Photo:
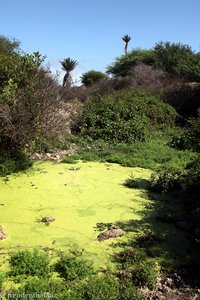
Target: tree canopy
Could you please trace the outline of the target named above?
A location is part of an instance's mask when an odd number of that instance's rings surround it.
[[[87,72],[82,74],[81,79],[82,84],[84,84],[86,86],[91,86],[96,83],[109,78],[108,77],[105,73],[99,71],[91,70]]]
[[[183,79],[187,81],[195,81],[200,82],[200,52],[195,53],[190,46],[179,43],[161,42],[157,43],[153,49],[145,50],[147,49],[135,49],[130,52],[126,55],[121,56],[116,58],[116,59],[107,69],[107,73],[111,75],[116,78],[128,76],[131,70],[139,63],[143,63],[154,67],[162,70],[178,78]]]

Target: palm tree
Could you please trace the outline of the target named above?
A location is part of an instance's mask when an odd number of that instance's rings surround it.
[[[128,35],[124,35],[122,38],[122,39],[125,43],[125,48],[124,46],[125,54],[126,56],[127,54],[128,44],[131,39],[132,38]]]
[[[62,68],[66,73],[63,79],[63,87],[65,87],[69,88],[71,86],[72,82],[72,77],[70,73],[73,71],[78,64],[78,62],[77,61],[72,59],[68,57],[69,58],[67,58],[62,61],[60,61],[60,62],[62,66]]]

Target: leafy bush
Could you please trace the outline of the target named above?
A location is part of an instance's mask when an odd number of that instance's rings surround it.
[[[78,159],[79,159],[79,156],[77,155],[74,155],[66,157],[61,160],[62,163],[72,164],[76,164]]]
[[[4,137],[0,137],[0,176],[5,176],[11,174],[11,173],[21,171],[26,169],[32,165],[31,161],[29,160],[28,155],[24,152],[26,151],[21,150],[20,147],[8,138]]]
[[[163,103],[162,101],[148,93],[140,92],[132,90],[133,91],[119,92],[105,98],[98,96],[91,98],[86,104],[83,110],[82,118],[80,124],[80,131],[83,136],[89,136],[95,139],[101,139],[113,141],[127,142],[140,141],[144,141],[147,137],[147,122],[150,128],[160,128],[164,126],[173,126],[176,115],[175,111],[170,106]]]
[[[132,174],[130,177],[126,179],[123,185],[129,188],[148,188],[149,186],[149,181],[144,179],[139,178],[135,178]]]
[[[196,53],[192,50],[190,46],[179,43],[161,42],[157,43],[153,49],[135,49],[130,52],[126,55],[121,56],[116,58],[116,59],[107,69],[107,73],[112,74],[116,78],[124,77],[128,75],[133,68],[140,63],[142,63],[163,70],[163,71],[182,79],[190,81],[200,81],[200,52]]]
[[[118,275],[122,274],[126,275],[121,277],[124,278],[132,280],[132,284],[135,286],[142,287],[147,286],[151,288],[155,288],[156,284],[157,277],[159,276],[159,270],[157,265],[153,262],[149,260],[147,260],[145,253],[137,248],[128,249],[128,248],[123,251],[119,253],[118,253],[116,258],[117,260],[121,265],[122,270]]]
[[[192,190],[193,192],[198,191],[200,191],[200,154],[199,154],[196,159],[194,159],[191,163],[187,165],[186,170],[187,172],[185,180],[188,186],[188,189]]]
[[[184,172],[176,168],[170,166],[166,166],[161,168],[157,171],[158,172],[153,173],[150,180],[151,181],[150,185],[150,189],[157,192],[164,193],[170,192],[174,190],[180,190],[181,188],[181,183],[183,183],[184,179]]]
[[[0,293],[3,286],[3,284],[5,280],[5,275],[6,274],[0,273]]]
[[[59,136],[63,135],[66,130],[64,119],[67,120],[61,113],[62,105],[60,99],[58,88],[58,82],[56,77],[52,75],[49,69],[45,69],[41,65],[45,58],[39,52],[35,52],[31,54],[26,54],[20,51],[15,51],[16,43],[11,43],[7,42],[8,49],[0,57],[0,139],[5,137],[17,145],[19,150],[29,150],[30,153],[33,150],[41,150],[48,145],[48,141]],[[2,43],[0,38],[0,47]],[[10,151],[10,149],[5,150]]]
[[[81,257],[78,257],[61,253],[58,261],[55,265],[54,267],[61,277],[68,281],[72,281],[74,280],[83,278],[88,276],[92,274],[93,272],[93,267],[91,262],[87,260],[85,260]]]
[[[190,46],[179,43],[162,42],[162,41],[155,45],[154,50],[156,61],[156,66],[167,72],[185,80],[190,81],[200,81],[200,57],[199,53],[195,53]]]
[[[122,300],[142,300],[142,296],[138,289],[136,288],[131,279],[124,279],[119,282],[119,295],[120,293],[119,299]]]
[[[107,67],[107,74],[111,74],[115,77],[113,78],[118,78],[127,76],[133,67],[137,65],[139,63],[143,63],[149,65],[154,65],[155,63],[155,57],[153,50],[134,49],[126,55],[123,55],[119,57],[117,57],[114,63]]]
[[[155,264],[155,263],[148,261],[143,261],[133,266],[133,270],[132,268],[132,279],[135,285],[141,287],[147,286],[153,289],[154,288],[156,287],[157,277],[159,276],[159,272],[157,267]]]
[[[33,300],[34,299],[38,299],[38,298],[42,300],[51,299],[56,299],[61,300],[70,299],[72,298],[66,298],[67,292],[65,284],[61,281],[57,279],[51,279],[39,278],[35,276],[33,277],[29,277],[22,285],[17,288],[12,288],[6,292],[5,296],[7,300],[11,298],[15,299],[26,298]]]
[[[89,136],[95,139],[113,140],[129,142],[135,140],[144,140],[146,136],[146,130],[145,126],[146,120],[142,115],[137,115],[134,111],[130,117],[131,111],[128,113],[128,107],[121,107],[119,101],[115,103],[113,99],[100,99],[99,97],[91,98],[84,108],[83,113],[81,125],[81,135]],[[122,111],[126,109],[127,113]]]
[[[115,277],[109,276],[96,276],[91,278],[84,284],[79,286],[78,290],[81,291],[82,295],[82,299],[98,300],[102,300],[106,299],[111,300],[115,300],[119,299],[118,296],[118,283]]]
[[[16,276],[20,275],[20,276],[24,275],[29,276],[48,277],[50,273],[49,260],[47,254],[40,252],[37,250],[32,251],[24,250],[25,251],[20,251],[10,256],[10,269],[11,269],[9,274],[12,276]]]
[[[200,110],[197,118],[192,118],[188,121],[188,125],[184,133],[178,136],[173,138],[170,143],[171,146],[178,149],[182,150],[189,149],[193,151],[200,152]]]
[[[199,100],[200,94],[200,83],[192,82],[187,83],[176,81],[169,85],[165,87],[162,93],[163,97],[167,103],[174,107],[179,115],[180,115],[179,121],[180,125],[185,125],[185,121],[183,118],[193,117],[197,117],[197,112],[200,106]]]
[[[103,80],[108,79],[107,75],[99,71],[91,70],[87,72],[82,74],[81,78],[81,82],[86,86],[90,86]]]

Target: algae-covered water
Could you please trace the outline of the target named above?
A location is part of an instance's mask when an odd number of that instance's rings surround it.
[[[116,250],[111,246],[117,242],[125,240],[133,233],[126,233],[123,237],[100,242],[96,239],[99,232],[96,227],[97,223],[106,223],[117,224],[118,221],[122,222],[126,222],[130,220],[137,220],[142,218],[141,212],[144,207],[144,202],[148,201],[141,197],[141,191],[136,189],[128,189],[122,184],[131,174],[138,178],[149,178],[151,171],[138,168],[128,168],[115,164],[91,162],[79,162],[74,165],[46,162],[36,162],[32,169],[27,172],[9,176],[8,181],[0,179],[0,223],[7,235],[7,239],[0,241],[0,254],[7,253],[27,248],[49,248],[66,250],[70,248],[84,249],[88,257],[98,265],[105,266],[109,261],[109,254]],[[46,216],[51,216],[57,219],[48,226],[39,221]]]

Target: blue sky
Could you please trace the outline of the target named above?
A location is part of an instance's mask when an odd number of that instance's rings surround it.
[[[23,50],[28,52],[37,51],[47,56],[46,62],[50,63],[52,70],[61,70],[59,61],[66,57],[70,57],[80,62],[77,68],[74,72],[74,79],[78,79],[81,73],[92,69],[105,71],[106,66],[123,53],[124,44],[121,38],[124,34],[129,34],[132,38],[129,47],[130,50],[138,47],[145,48],[149,48],[154,46],[156,42],[163,40],[164,41],[179,42],[190,45],[195,51],[200,51],[200,39],[199,41],[200,19],[199,15],[200,9],[200,0],[102,0],[70,0],[0,0],[0,33],[10,38],[14,37],[21,41],[21,45]]]

